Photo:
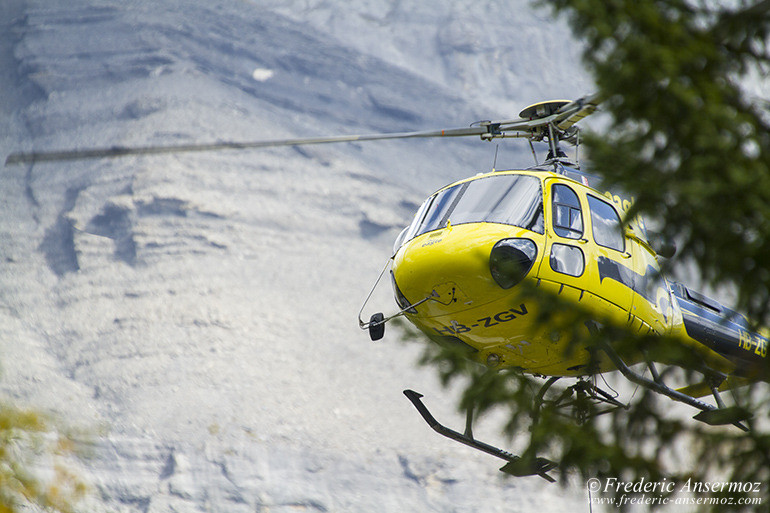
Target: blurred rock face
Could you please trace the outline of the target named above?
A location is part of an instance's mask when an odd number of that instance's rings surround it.
[[[436,438],[399,392],[407,386],[422,391],[442,420],[459,423],[451,391],[442,391],[429,370],[414,368],[419,346],[396,344],[395,332],[375,346],[357,327],[356,313],[390,252],[393,240],[426,196],[445,183],[492,168],[494,147],[478,141],[408,141],[45,164],[4,168],[1,183],[0,317],[4,396],[48,410],[96,434],[96,452],[80,469],[97,487],[100,501],[91,508],[124,511],[427,511],[508,511],[512,503],[554,512],[578,501],[534,480],[499,478],[495,462]],[[0,5],[0,148],[4,151],[256,139],[465,126],[476,119],[513,117],[522,106],[548,97],[576,97],[591,91],[573,58],[575,42],[524,3],[515,7],[460,1],[448,9],[439,2],[342,2],[138,1],[78,0],[67,2],[11,0]],[[531,165],[528,150],[514,143],[501,146],[497,168]],[[377,311],[396,309],[385,287],[374,299]]]

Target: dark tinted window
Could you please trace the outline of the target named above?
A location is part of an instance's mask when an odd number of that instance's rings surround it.
[[[622,252],[625,248],[625,242],[620,220],[619,216],[614,208],[610,203],[595,197],[588,195],[589,208],[591,213],[592,229],[593,236],[596,243],[602,246],[617,250]]]

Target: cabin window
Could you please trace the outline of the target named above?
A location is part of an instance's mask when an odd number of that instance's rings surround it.
[[[430,230],[442,228],[446,225],[449,213],[456,204],[464,189],[465,183],[460,186],[447,190],[442,194],[436,195],[427,210],[424,220],[418,233],[423,233]]]
[[[416,216],[405,240],[407,240],[427,232],[444,228],[449,221],[453,225],[477,222],[488,222],[512,225],[539,233],[544,233],[543,207],[542,191],[540,181],[537,177],[526,175],[495,175],[465,182],[441,191],[427,200]]]
[[[592,231],[595,242],[599,245],[622,252],[625,250],[625,243],[624,236],[622,231],[620,218],[614,207],[609,203],[596,197],[588,195],[588,200],[589,208],[591,213]]]
[[[582,275],[585,269],[585,260],[584,255],[581,249],[576,247],[557,243],[553,243],[551,248],[550,259],[550,264],[552,269],[557,272],[571,276],[577,277]]]
[[[551,190],[552,200],[553,224],[554,232],[561,237],[573,239],[580,239],[583,234],[583,221],[582,212],[578,197],[574,191],[566,185],[560,184],[554,184]]]

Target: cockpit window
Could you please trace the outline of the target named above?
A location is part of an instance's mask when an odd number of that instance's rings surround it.
[[[404,240],[408,240],[426,232],[442,228],[449,222],[454,225],[475,222],[489,222],[513,225],[543,234],[544,231],[542,190],[539,179],[533,176],[521,175],[498,175],[465,182],[440,192],[427,200],[416,216]]]
[[[441,227],[445,226],[450,212],[456,204],[456,200],[462,195],[464,189],[463,184],[461,186],[452,188],[447,190],[442,193],[435,196],[424,217],[421,227],[429,227],[428,229],[419,231],[416,235]]]

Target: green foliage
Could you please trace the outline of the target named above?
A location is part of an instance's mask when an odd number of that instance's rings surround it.
[[[652,218],[665,238],[676,240],[680,250],[673,264],[695,261],[705,280],[716,287],[727,284],[738,288],[737,307],[762,324],[770,322],[770,113],[767,102],[747,94],[747,82],[770,74],[770,0],[750,3],[688,0],[542,0],[538,2],[568,17],[577,38],[586,44],[585,61],[595,78],[603,109],[609,116],[609,126],[584,138],[593,171],[604,177],[608,185],[632,192],[637,199],[630,213]],[[746,433],[732,426],[712,427],[669,412],[672,402],[644,388],[637,389],[629,405],[598,415],[608,407],[590,400],[577,387],[571,390],[555,385],[545,392],[544,379],[513,370],[487,370],[465,359],[465,355],[429,344],[422,362],[437,368],[444,384],[463,377],[462,409],[473,404],[481,413],[497,407],[507,410],[507,433],[525,444],[522,457],[543,456],[559,463],[562,477],[577,474],[582,478],[619,479],[628,483],[672,481],[678,486],[653,495],[663,498],[682,491],[682,483],[761,483],[759,492],[724,490],[704,494],[713,499],[728,498],[730,503],[705,503],[716,511],[758,510],[770,504],[770,437],[766,422],[769,399],[767,382],[736,390],[736,402],[755,414]],[[593,358],[603,358],[602,348],[610,345],[623,357],[645,353],[650,360],[673,363],[674,377],[686,383],[703,381],[701,357],[678,341],[656,336],[636,337],[607,323],[593,334],[585,334],[587,316],[555,298],[540,297],[542,322],[595,350]],[[611,487],[602,491],[606,497],[620,498],[626,490]],[[762,505],[738,503],[742,497],[761,501]]]
[[[46,511],[73,512],[76,504],[86,494],[86,486],[67,466],[67,459],[76,453],[77,444],[71,436],[59,432],[51,420],[32,410],[21,410],[9,405],[0,405],[0,513],[10,513],[24,510],[32,504]]]
[[[594,75],[603,102],[602,109],[611,115],[610,127],[585,139],[592,168],[612,184],[633,192],[636,198],[634,209],[658,221],[665,235],[678,241],[678,260],[694,260],[706,280],[716,284],[730,284],[738,287],[738,308],[760,323],[767,324],[770,307],[770,112],[764,102],[745,93],[746,82],[766,77],[770,71],[770,3],[766,0],[749,7],[745,2],[697,2],[681,0],[550,0],[543,2],[568,16],[578,39],[587,43],[584,59]]]
[[[654,218],[666,237],[678,240],[677,262],[695,261],[703,279],[715,286],[729,284],[737,287],[737,307],[764,326],[770,321],[770,115],[766,103],[745,93],[747,80],[767,77],[770,66],[770,2],[695,2],[680,0],[549,0],[545,3],[568,16],[577,38],[586,43],[585,61],[593,73],[611,123],[606,129],[585,138],[592,167],[611,184],[636,194],[634,212]],[[630,412],[612,416],[614,442],[622,446],[638,436],[665,451],[685,441],[697,464],[689,467],[695,478],[703,480],[715,475],[726,477],[735,482],[762,481],[762,498],[765,506],[770,500],[767,488],[770,453],[767,426],[752,421],[749,433],[684,424],[663,419],[652,398],[644,397]],[[768,392],[766,383],[741,391],[739,400],[752,411],[767,413]],[[628,471],[625,465],[615,462],[613,472]],[[669,355],[675,361],[684,362],[688,355]],[[636,432],[635,426],[653,426],[650,430]],[[625,337],[627,346],[638,343]],[[659,468],[662,459],[654,453]]]

